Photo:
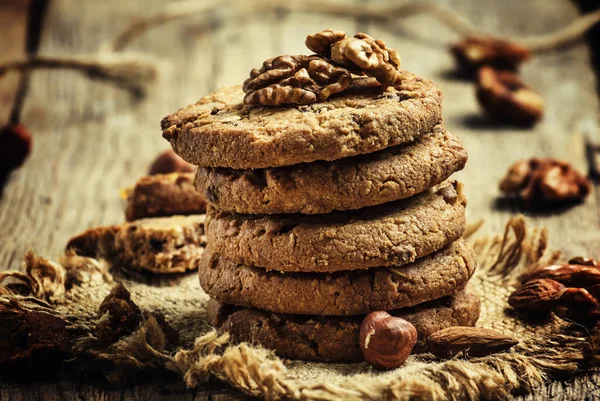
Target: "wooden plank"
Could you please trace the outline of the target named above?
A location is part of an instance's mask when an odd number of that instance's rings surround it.
[[[385,24],[310,14],[309,13],[267,13],[232,24],[206,23],[202,17],[164,26],[143,36],[131,48],[169,61],[163,75],[143,101],[136,101],[128,92],[107,83],[90,81],[73,71],[34,72],[22,119],[35,135],[34,153],[26,165],[13,174],[0,203],[0,267],[17,268],[26,249],[31,248],[47,256],[59,254],[70,236],[88,227],[123,221],[122,206],[117,190],[135,181],[158,152],[168,146],[160,136],[159,121],[162,116],[192,102],[216,87],[242,83],[251,68],[259,65],[264,59],[283,53],[309,53],[304,46],[305,35],[327,28],[343,29],[350,33],[363,30],[386,41],[400,52],[405,67],[436,81],[445,93],[444,114],[447,127],[462,138],[471,156],[467,168],[456,176],[466,182],[470,219],[485,217],[484,232],[499,232],[508,216],[520,210],[515,203],[498,206],[496,184],[512,161],[534,155],[561,157],[583,166],[582,134],[598,137],[598,103],[587,48],[582,44],[554,53],[537,56],[523,68],[523,78],[544,95],[548,105],[546,119],[533,130],[518,130],[490,125],[480,120],[472,83],[454,79],[447,72],[452,66],[452,61],[444,46],[456,36],[424,16]],[[40,52],[45,54],[91,52],[137,15],[159,8],[165,2],[158,0],[83,2],[72,0],[56,0],[51,3]],[[525,35],[541,33],[562,25],[577,16],[577,9],[568,1],[519,0],[483,2],[439,1],[462,12],[484,29],[497,33]],[[25,387],[0,384],[0,399],[198,399],[246,399],[243,395],[218,385],[212,390],[205,388],[195,393],[178,387],[167,393],[150,385],[113,390],[59,382]],[[571,253],[600,254],[598,200],[590,198],[585,204],[556,215],[529,215],[538,224],[550,227],[552,244]],[[526,399],[542,399],[560,395],[566,397],[587,394],[597,395],[599,376],[580,377],[539,389]]]
[[[19,57],[22,57],[25,53],[25,47],[27,24],[27,16],[31,0],[17,2],[9,0],[0,0],[0,63]],[[10,72],[5,75],[0,77],[0,127],[8,122],[18,90],[19,90],[22,74],[17,72]]]

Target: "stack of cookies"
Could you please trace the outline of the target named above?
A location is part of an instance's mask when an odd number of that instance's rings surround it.
[[[394,85],[384,84],[375,71],[351,69],[352,79],[357,82],[366,76],[377,77],[377,83],[352,85],[324,98],[312,87],[316,100],[306,98],[303,73],[322,88],[322,79],[298,68],[303,56],[284,56],[266,61],[261,70],[252,70],[251,78],[268,73],[261,89],[247,85],[221,89],[162,120],[163,135],[179,155],[197,167],[195,186],[210,203],[205,226],[208,246],[199,264],[200,285],[211,296],[208,311],[212,323],[230,333],[233,340],[258,343],[284,357],[317,361],[360,361],[359,328],[366,313],[383,310],[412,322],[418,333],[417,350],[422,350],[427,336],[448,326],[474,325],[479,315],[479,299],[464,290],[475,269],[474,253],[463,239],[466,200],[460,183],[448,180],[452,173],[463,168],[468,157],[460,141],[442,126],[440,90],[431,82],[396,68]],[[374,47],[391,52],[383,43],[360,33],[355,37]],[[281,65],[288,63],[293,80],[281,74]],[[324,55],[310,56],[341,69]]]

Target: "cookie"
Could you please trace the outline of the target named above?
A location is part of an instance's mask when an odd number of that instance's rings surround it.
[[[131,221],[148,217],[160,217],[176,215],[203,214],[206,210],[206,203],[203,196],[194,189],[194,173],[174,173],[170,174],[160,174],[142,177],[136,184],[134,188],[125,191],[127,201],[126,220]]]
[[[441,110],[441,94],[436,84],[403,70],[402,84],[395,88],[391,87],[364,88],[359,91],[346,91],[323,102],[300,106],[267,107],[243,105],[244,95],[240,86],[222,88],[191,105],[163,119],[161,123],[164,138],[168,140],[177,154],[193,165],[242,169],[252,169],[284,166],[319,160],[333,160],[377,151],[388,147],[410,142],[422,134],[429,132],[442,121]]]
[[[364,316],[338,317],[284,315],[261,311],[257,309],[243,308],[220,304],[214,300],[210,300],[207,309],[208,317],[212,324],[229,333],[233,342],[246,342],[258,344],[268,349],[272,349],[281,357],[311,361],[336,362],[353,362],[363,360],[359,345],[359,330]],[[417,330],[418,340],[413,352],[425,351],[426,340],[431,334],[444,328],[454,326],[474,326],[479,316],[480,302],[476,295],[464,292],[456,295],[413,307],[389,312],[411,322]]]
[[[142,219],[128,223],[91,229],[71,239],[65,248],[74,250],[78,254],[91,257],[107,259],[116,267],[160,273],[179,273],[196,269],[203,253],[206,242],[203,226],[205,215],[192,215]]]
[[[238,264],[207,250],[199,265],[200,284],[207,294],[222,303],[254,308],[278,313],[316,315],[355,315],[366,314],[373,311],[405,308],[453,294],[463,289],[475,270],[475,256],[470,246],[463,240],[458,240],[442,250],[402,267],[387,267],[347,272],[325,273],[290,273],[266,272],[264,269]]]
[[[200,167],[196,174],[196,188],[220,210],[242,213],[255,214],[293,213],[314,214],[328,213],[334,210],[353,210],[410,197],[444,181],[454,172],[463,169],[467,159],[467,154],[459,139],[439,126],[431,132],[423,135],[413,143],[401,145],[370,154],[352,157],[331,162],[320,162],[268,169],[242,170],[222,168]]]
[[[209,210],[206,229],[208,241],[213,251],[234,261],[271,270],[290,272],[331,272],[385,266],[400,266],[432,253],[461,237],[465,227],[465,210],[466,202],[460,182],[443,183],[437,188],[403,200],[350,212],[336,212],[324,215],[255,215],[239,214]]]

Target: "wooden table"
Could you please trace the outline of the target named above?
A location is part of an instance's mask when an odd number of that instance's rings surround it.
[[[497,182],[513,160],[535,156],[550,156],[567,159],[585,172],[584,136],[599,139],[596,84],[586,43],[535,57],[521,69],[524,79],[542,93],[548,105],[545,120],[530,131],[490,124],[480,117],[472,83],[455,78],[446,45],[458,37],[427,16],[413,17],[387,24],[361,19],[354,20],[307,13],[271,12],[227,22],[214,13],[209,25],[200,17],[193,17],[150,31],[126,49],[153,55],[165,64],[159,79],[142,100],[114,84],[89,80],[79,72],[60,70],[31,72],[28,85],[22,84],[18,73],[0,79],[0,124],[8,120],[14,99],[24,94],[22,105],[12,113],[30,128],[34,137],[33,153],[24,166],[10,176],[0,200],[0,269],[17,269],[27,248],[46,256],[58,256],[70,236],[92,226],[123,222],[123,206],[117,190],[133,183],[145,170],[156,154],[169,146],[160,136],[159,121],[165,115],[219,87],[243,82],[250,69],[261,64],[264,59],[284,53],[308,53],[303,44],[305,36],[325,28],[343,29],[350,33],[365,31],[399,50],[404,67],[437,82],[444,92],[444,115],[447,128],[461,137],[471,156],[467,168],[457,176],[466,183],[470,220],[485,218],[484,232],[498,233],[509,216],[520,211],[517,202],[498,201]],[[95,53],[100,45],[137,17],[159,9],[165,0],[109,0],[101,1],[55,0],[50,2],[40,36],[39,54]],[[543,33],[566,24],[579,14],[576,5],[566,0],[501,0],[481,1],[442,0],[444,4],[459,10],[483,29],[499,34],[528,35]],[[111,390],[79,383],[59,382],[19,385],[0,383],[0,399],[91,399],[95,400],[128,399],[232,399],[244,397],[216,382],[195,392],[179,386],[144,386]],[[530,214],[531,220],[550,229],[551,245],[570,254],[600,255],[598,199],[597,188],[584,204],[555,214]],[[0,1],[0,62],[24,53],[27,2]],[[540,388],[525,399],[600,397],[600,375],[588,375]],[[35,42],[29,42],[29,51],[35,50]]]

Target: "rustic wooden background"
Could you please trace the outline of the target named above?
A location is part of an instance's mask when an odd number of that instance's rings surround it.
[[[4,124],[12,114],[31,129],[34,139],[33,153],[24,166],[9,177],[0,200],[0,269],[18,269],[25,251],[30,248],[45,256],[59,255],[69,237],[89,227],[123,221],[123,206],[117,192],[140,177],[156,154],[169,146],[161,137],[159,119],[221,86],[241,83],[252,67],[260,65],[264,59],[284,53],[307,53],[303,43],[306,35],[327,28],[343,29],[350,33],[365,31],[399,50],[404,67],[438,82],[444,93],[444,115],[447,128],[462,138],[470,154],[467,168],[457,176],[466,183],[470,220],[485,218],[484,232],[499,233],[508,217],[520,211],[517,202],[498,199],[497,183],[512,161],[533,156],[551,156],[568,160],[586,171],[584,136],[599,140],[597,91],[587,43],[536,56],[522,68],[523,78],[542,93],[547,102],[546,118],[531,131],[490,124],[481,118],[471,83],[454,77],[447,45],[458,37],[429,17],[421,16],[385,23],[359,19],[355,20],[304,13],[273,12],[249,15],[229,21],[216,11],[207,24],[203,17],[193,17],[155,29],[134,42],[127,50],[154,55],[164,65],[159,79],[142,99],[113,84],[91,80],[74,71],[56,70],[37,71],[24,75],[13,73],[0,78],[0,124]],[[38,53],[48,55],[90,53],[136,18],[162,8],[166,0],[108,0],[102,1],[50,0],[41,29]],[[459,10],[483,29],[493,33],[520,36],[540,34],[560,27],[579,16],[577,5],[567,0],[442,0],[444,4]],[[216,382],[194,392],[178,386],[146,386],[112,389],[80,383],[58,382],[20,385],[0,382],[0,400],[69,399],[118,400],[166,399],[225,400],[245,397]],[[600,255],[598,187],[584,204],[554,214],[542,213],[529,215],[532,223],[550,228],[551,245],[570,254]],[[44,0],[0,0],[0,62],[37,49],[35,41],[26,44],[26,22],[30,3],[38,12]],[[524,399],[600,399],[600,375],[584,375],[538,389]]]

